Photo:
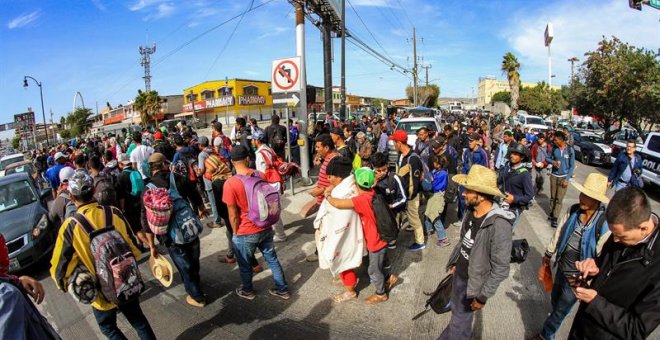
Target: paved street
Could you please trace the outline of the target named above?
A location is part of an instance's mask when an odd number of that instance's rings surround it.
[[[332,338],[435,339],[447,324],[450,314],[437,315],[431,311],[412,320],[423,309],[425,298],[422,292],[433,290],[445,273],[444,268],[451,248],[434,248],[435,236],[431,237],[428,248],[418,253],[411,253],[400,247],[391,253],[394,262],[393,269],[402,279],[394,288],[388,302],[373,306],[365,305],[361,300],[373,293],[364,265],[359,272],[360,300],[334,306],[329,297],[341,291],[341,287],[333,285],[330,272],[318,269],[318,264],[305,262],[305,254],[313,252],[313,235],[312,218],[301,220],[296,213],[311,197],[305,192],[299,192],[292,198],[288,191],[283,200],[286,211],[284,218],[289,241],[277,245],[278,254],[292,291],[292,299],[285,301],[270,296],[266,290],[272,286],[270,271],[266,270],[255,277],[255,287],[259,294],[253,302],[236,297],[232,290],[240,284],[237,265],[220,264],[216,257],[225,251],[227,244],[224,229],[205,232],[202,238],[202,283],[210,302],[206,308],[198,309],[187,305],[184,300],[186,294],[178,273],[171,287],[166,290],[156,283],[147,267],[146,257],[142,262],[141,268],[149,289],[142,295],[142,307],[160,339],[226,339],[230,337],[256,339],[327,339]],[[523,219],[515,232],[514,239],[526,238],[532,248],[527,261],[521,264],[512,264],[509,278],[503,282],[496,295],[475,318],[475,339],[521,339],[534,335],[539,329],[550,308],[549,295],[543,292],[536,276],[545,247],[553,232],[546,220],[548,193],[537,196],[537,204],[523,214]],[[45,265],[32,269],[28,274],[37,276],[46,287],[48,296],[40,308],[65,339],[87,339],[101,337],[90,307],[75,303],[69,295],[56,290]],[[581,182],[588,173],[595,171],[606,173],[607,169],[589,167],[577,162],[576,180]],[[577,201],[578,192],[571,187],[564,202],[565,208]],[[119,317],[120,327],[132,338],[137,338],[136,334],[123,318]],[[399,242],[403,246],[412,243],[412,233],[402,232]],[[654,210],[659,211],[657,188],[647,188],[647,192],[652,192]],[[448,233],[453,246],[457,241],[459,231],[455,228],[449,228]],[[564,338],[570,325],[570,319],[563,327],[559,338]],[[450,223],[455,219],[455,213],[451,212]],[[265,266],[260,254],[259,261]]]

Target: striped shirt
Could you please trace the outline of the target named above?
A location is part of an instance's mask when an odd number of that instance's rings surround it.
[[[320,169],[317,187],[325,188],[330,186],[326,172],[327,165],[331,159],[339,155],[334,150],[327,155],[324,159]],[[324,198],[324,194],[320,194],[322,195],[317,196],[317,204],[321,204]]]

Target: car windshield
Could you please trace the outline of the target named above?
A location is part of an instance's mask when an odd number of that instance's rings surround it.
[[[30,184],[27,180],[18,181],[9,183],[0,186],[0,213],[30,204],[36,201],[37,198]]]
[[[424,127],[435,132],[437,129],[434,121],[411,121],[409,122],[400,122],[395,129],[400,130],[404,130],[407,134],[411,135],[412,134],[416,134],[419,129]]]
[[[529,124],[545,125],[544,121],[540,118],[536,117],[527,117],[526,119],[526,123]]]
[[[28,166],[30,165],[22,165],[7,169],[5,174],[7,175],[15,173],[27,172],[25,173],[31,174],[31,168]]]
[[[587,136],[582,136],[582,138],[594,143],[605,143],[604,139],[598,136],[594,135],[585,135]]]
[[[19,162],[24,161],[24,157],[22,156],[20,157],[16,157],[7,159],[0,161],[0,170],[4,170],[8,165]]]

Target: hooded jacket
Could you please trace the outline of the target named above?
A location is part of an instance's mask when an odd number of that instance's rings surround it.
[[[626,246],[620,243],[614,242],[612,236],[606,242],[599,257],[595,259],[599,272],[591,282],[590,287],[599,293],[590,303],[581,302],[569,334],[569,339],[646,339],[660,323],[660,233],[658,222],[658,216],[654,214],[653,218],[656,228],[647,241],[633,246]]]
[[[474,238],[474,243],[470,255],[468,267],[468,275],[467,298],[475,298],[483,303],[494,295],[500,283],[509,276],[512,242],[512,223],[515,218],[515,214],[509,210],[503,209],[494,202],[491,209],[486,215],[478,232]],[[447,264],[447,271],[456,264],[460,253],[461,242],[457,242]],[[467,216],[472,213],[471,209],[465,215],[463,219],[460,234],[462,240],[468,229],[467,222]]]

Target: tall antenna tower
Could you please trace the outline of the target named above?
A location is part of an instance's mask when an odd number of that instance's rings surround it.
[[[154,42],[152,46],[153,47],[139,46],[139,52],[141,55],[141,64],[144,68],[144,76],[143,78],[145,82],[145,92],[149,92],[151,88],[150,62],[150,55],[156,53],[156,43]]]

